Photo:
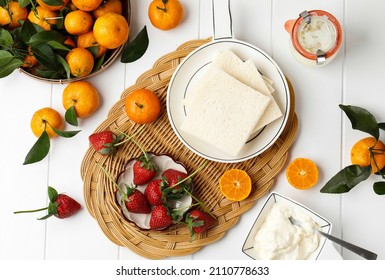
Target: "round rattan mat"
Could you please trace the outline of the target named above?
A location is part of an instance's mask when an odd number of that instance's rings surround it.
[[[253,206],[256,200],[268,192],[273,185],[275,177],[283,167],[288,155],[288,151],[294,140],[298,124],[297,117],[294,111],[294,94],[291,87],[291,104],[290,115],[285,129],[277,141],[269,149],[259,156],[244,162],[229,164],[210,162],[194,177],[194,194],[201,199],[217,218],[217,224],[192,240],[186,226],[182,224],[173,226],[163,231],[141,230],[133,224],[125,219],[115,199],[115,187],[98,165],[102,165],[115,179],[123,171],[126,163],[129,159],[140,156],[141,152],[134,144],[128,142],[121,146],[114,156],[103,156],[97,153],[90,147],[86,153],[81,166],[81,174],[84,184],[84,197],[87,208],[91,215],[95,218],[105,235],[114,243],[128,248],[137,254],[152,259],[159,259],[171,256],[179,256],[192,254],[204,246],[219,240],[236,224],[242,214]],[[135,139],[147,150],[159,154],[169,154],[176,160],[185,164],[189,172],[196,170],[205,160],[193,153],[179,141],[172,129],[168,119],[165,104],[167,88],[170,79],[176,67],[185,56],[200,45],[209,42],[209,40],[195,40],[184,43],[174,51],[162,57],[154,64],[153,68],[142,74],[134,85],[126,89],[122,94],[120,99],[111,109],[107,118],[95,131],[100,131],[108,129],[112,131],[121,131],[131,134],[135,132],[139,126],[130,121],[125,113],[124,106],[125,97],[134,90],[140,88],[147,88],[157,93],[164,109],[159,117],[154,123],[147,125]],[[239,168],[247,171],[253,181],[253,189],[251,195],[246,199],[240,202],[229,201],[219,192],[218,181],[220,175],[230,168]]]

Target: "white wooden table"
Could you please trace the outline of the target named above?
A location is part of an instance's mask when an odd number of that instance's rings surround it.
[[[372,112],[379,121],[385,121],[384,101],[385,39],[381,32],[384,26],[385,2],[380,0],[355,1],[343,0],[233,0],[231,4],[235,37],[257,46],[272,56],[292,83],[296,94],[296,109],[299,119],[299,128],[296,140],[289,155],[289,162],[297,157],[308,157],[316,162],[320,170],[319,183],[312,190],[302,191],[296,190],[287,183],[284,172],[279,175],[272,190],[279,192],[308,206],[331,221],[333,225],[333,234],[351,242],[376,252],[379,259],[385,259],[385,225],[383,221],[385,210],[385,197],[376,195],[372,189],[373,177],[362,183],[349,193],[342,195],[321,194],[319,190],[337,171],[350,163],[349,157],[350,147],[365,134],[351,129],[350,123],[338,107],[341,103],[361,106]],[[131,36],[136,35],[143,26],[147,25],[150,41],[150,45],[145,55],[139,60],[131,64],[123,64],[118,61],[100,75],[89,80],[97,87],[103,97],[100,109],[91,117],[81,120],[79,126],[82,132],[72,139],[57,138],[53,140],[49,156],[39,163],[23,166],[25,155],[36,140],[29,127],[31,116],[38,109],[49,106],[64,114],[61,98],[65,85],[52,85],[34,80],[16,71],[10,76],[0,80],[1,106],[0,111],[1,134],[0,141],[1,152],[0,163],[1,182],[0,187],[0,259],[109,259],[142,259],[126,248],[117,246],[107,239],[84,206],[82,181],[80,175],[80,165],[88,145],[88,137],[103,120],[124,89],[133,84],[139,75],[150,68],[159,57],[174,50],[182,43],[191,39],[206,38],[212,35],[211,0],[182,0],[186,14],[183,22],[178,28],[166,32],[155,29],[149,21],[146,10],[151,0],[131,0],[132,16]],[[308,68],[295,61],[289,49],[289,37],[284,28],[285,21],[297,17],[301,11],[319,9],[330,12],[338,18],[344,29],[344,43],[338,56],[331,64],[321,68]],[[194,254],[178,259],[247,259],[240,249],[262,203],[261,199],[254,207],[242,216],[238,224],[219,241],[206,247]],[[52,218],[46,221],[36,221],[37,215],[13,215],[14,210],[39,208],[47,204],[47,185],[53,186],[61,192],[66,192],[82,203],[84,209],[76,215],[66,220]],[[349,251],[340,250],[344,259],[361,259]]]

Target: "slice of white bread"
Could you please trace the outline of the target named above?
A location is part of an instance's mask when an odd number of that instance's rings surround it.
[[[282,112],[271,94],[274,90],[273,88],[271,91],[272,86],[268,83],[266,83],[262,76],[253,62],[250,60],[243,62],[235,53],[230,50],[223,50],[217,54],[213,62],[213,66],[223,70],[246,85],[249,86],[257,91],[269,96],[271,100],[264,114],[259,121],[253,131],[254,133],[261,129],[265,126],[282,116]]]
[[[212,66],[196,86],[198,91],[204,89],[203,97],[199,96],[194,101],[189,108],[187,115],[181,126],[181,130],[221,150],[225,153],[234,157],[238,156],[245,144],[254,128],[265,111],[271,99],[267,96],[258,92],[244,84],[225,72]]]
[[[224,71],[240,81],[245,84],[262,93],[266,95],[270,94],[270,91],[266,84],[261,75],[251,60],[248,60],[244,63],[235,53],[230,50],[224,50],[217,53],[213,61],[212,66],[216,67]],[[250,67],[255,67],[254,71],[250,72],[247,70],[250,70]]]
[[[256,132],[261,129],[265,126],[282,116],[282,113],[279,107],[274,98],[270,93],[270,90],[269,93],[265,96],[269,96],[271,100],[264,114],[259,121],[253,131],[253,133]],[[252,61],[249,60],[244,63],[244,72],[250,73],[246,76],[247,75],[242,75],[240,79],[240,81],[251,87],[255,89],[254,86],[253,79],[259,75],[260,76],[258,69],[257,69]],[[249,80],[245,79],[248,77],[252,78]],[[261,78],[263,81],[262,77]]]

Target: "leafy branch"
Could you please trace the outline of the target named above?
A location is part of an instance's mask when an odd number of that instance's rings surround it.
[[[381,176],[385,180],[385,168],[379,170],[375,155],[385,155],[385,150],[374,148],[380,136],[380,129],[385,131],[385,123],[378,123],[375,117],[367,110],[358,106],[346,105],[339,105],[350,121],[353,129],[361,131],[369,134],[375,138],[376,142],[373,146],[368,148],[370,159],[369,166],[362,166],[355,164],[346,167],[341,170],[334,176],[330,179],[320,191],[322,193],[344,193],[348,192],[357,185],[369,178],[372,173],[372,168],[371,164],[373,161],[375,168],[380,171],[374,174]],[[381,195],[385,194],[385,182],[377,182],[373,184],[373,189],[376,194]]]

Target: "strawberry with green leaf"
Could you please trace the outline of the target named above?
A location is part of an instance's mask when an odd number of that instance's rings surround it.
[[[194,209],[187,213],[185,218],[185,222],[189,229],[192,237],[194,237],[196,233],[197,234],[204,232],[215,224],[216,220],[212,215],[208,213],[198,209]]]
[[[126,192],[123,198],[126,207],[129,212],[143,214],[147,214],[151,213],[151,209],[145,195],[134,187],[135,188],[132,188],[127,185],[126,186]]]
[[[131,141],[142,151],[142,155],[136,159],[136,161],[133,166],[133,183],[136,185],[143,185],[149,183],[155,176],[158,171],[158,167],[152,158],[151,154],[147,153],[143,147],[134,139],[134,136],[140,132],[144,128],[144,124],[135,134],[131,136],[126,134],[123,134],[128,138],[124,141]]]
[[[111,155],[115,154],[117,148],[121,143],[124,137],[123,133],[118,135],[108,130],[103,131],[94,133],[89,136],[89,140],[93,148],[99,153],[103,155]]]
[[[48,187],[48,196],[50,201],[48,206],[46,207],[34,210],[29,210],[17,211],[13,214],[26,213],[31,213],[46,210],[48,210],[48,214],[38,219],[39,220],[43,220],[48,218],[54,216],[60,219],[64,219],[69,217],[77,213],[81,209],[81,205],[75,200],[69,196],[64,194],[60,194],[52,187]]]

